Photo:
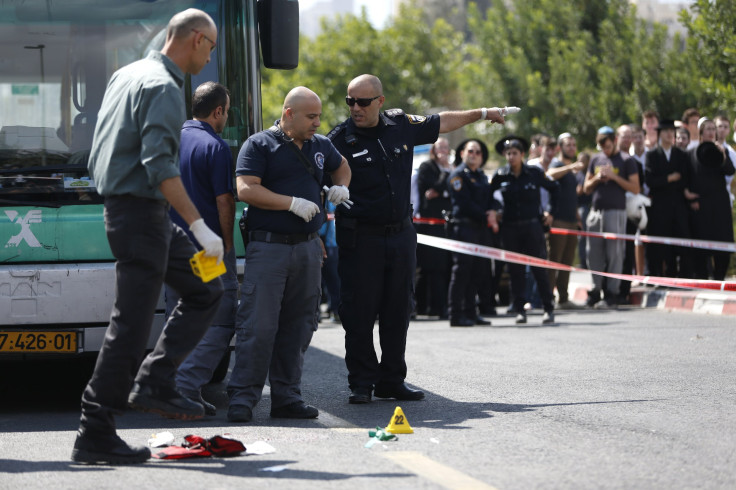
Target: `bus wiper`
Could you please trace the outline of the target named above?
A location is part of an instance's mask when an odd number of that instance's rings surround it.
[[[18,200],[4,199],[0,199],[0,204],[9,205],[14,205],[36,207],[42,207],[59,208],[63,205],[59,202],[49,201],[28,201]]]
[[[5,174],[14,175],[30,173],[54,173],[58,172],[67,173],[71,171],[78,171],[80,170],[87,171],[87,166],[83,164],[78,165],[64,165],[46,166],[26,167],[10,169],[0,169],[0,174]]]

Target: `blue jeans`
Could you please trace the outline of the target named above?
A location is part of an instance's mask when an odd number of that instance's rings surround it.
[[[222,357],[229,347],[235,332],[234,326],[238,300],[238,288],[235,251],[233,247],[224,257],[227,272],[222,277],[224,288],[224,293],[218,309],[210,326],[197,346],[181,364],[176,375],[176,384],[180,392],[191,397],[199,396],[202,387],[209,382]],[[167,284],[165,291],[167,317],[175,307],[179,299],[178,294]]]

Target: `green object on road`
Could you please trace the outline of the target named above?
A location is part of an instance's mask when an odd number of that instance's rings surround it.
[[[377,426],[375,430],[373,429],[369,430],[369,435],[372,439],[366,443],[364,447],[369,448],[377,442],[382,441],[398,440],[397,436],[388,432],[383,428]]]

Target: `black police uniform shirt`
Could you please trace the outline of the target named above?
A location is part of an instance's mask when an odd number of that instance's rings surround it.
[[[452,214],[453,220],[462,222],[465,220],[469,220],[476,224],[483,225],[487,224],[486,211],[490,209],[492,204],[489,180],[480,167],[473,172],[463,161],[448,177],[448,187],[452,204]]]
[[[372,128],[358,128],[350,118],[333,129],[328,136],[337,149],[349,162],[352,174],[349,190],[353,205],[349,210],[341,206],[337,209],[338,216],[357,219],[359,223],[382,224],[398,223],[410,215],[410,192],[413,161],[413,150],[415,145],[434,143],[439,135],[440,119],[439,115],[420,116],[406,114],[400,109],[390,109],[379,115],[379,124]]]
[[[522,163],[522,170],[517,178],[513,173],[509,165],[504,166],[496,171],[492,178],[490,185],[490,191],[492,195],[496,190],[500,190],[503,198],[503,204],[496,202],[494,208],[503,210],[503,223],[510,223],[538,219],[541,214],[541,208],[540,187],[548,190],[550,194],[551,209],[550,213],[554,216],[556,211],[559,186],[557,182],[548,179],[542,169]]]
[[[309,140],[304,142],[301,151],[314,169],[315,175],[311,175],[289,145],[283,134],[265,130],[250,136],[239,152],[236,167],[236,176],[255,176],[261,178],[261,185],[274,193],[303,198],[320,205],[320,213],[308,222],[288,211],[265,210],[254,206],[248,207],[248,228],[250,232],[259,230],[282,234],[308,233],[317,232],[326,218],[321,198],[321,183],[325,172],[333,172],[339,167],[342,158],[333,145],[325,136],[315,135]]]

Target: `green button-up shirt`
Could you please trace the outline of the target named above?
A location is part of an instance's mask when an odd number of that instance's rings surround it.
[[[162,181],[179,175],[178,154],[181,128],[186,118],[182,88],[184,81],[184,73],[171,59],[159,52],[151,51],[146,58],[125,66],[114,73],[107,87],[98,116],[88,166],[99,193],[104,196],[128,194],[153,199],[165,199],[158,187]]]

